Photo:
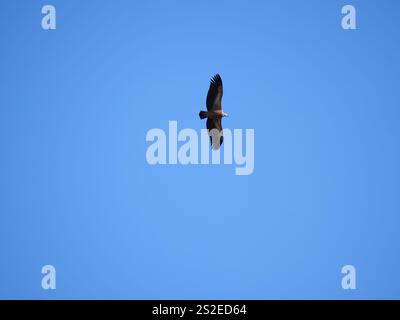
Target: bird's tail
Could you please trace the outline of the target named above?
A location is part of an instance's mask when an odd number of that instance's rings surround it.
[[[200,111],[199,115],[200,119],[204,119],[208,117],[208,115],[206,111]]]

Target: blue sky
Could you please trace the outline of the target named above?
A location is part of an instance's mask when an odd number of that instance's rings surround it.
[[[75,298],[174,299],[321,299],[400,298],[399,171],[400,112],[399,57],[400,5],[398,1],[159,1],[18,1],[0,2],[0,153],[0,298],[54,299]],[[223,120],[225,128],[255,129],[255,170],[252,176],[234,176],[234,165],[208,166],[149,166],[146,161],[146,132],[153,128],[168,129],[168,120],[177,120],[179,129],[190,128],[200,131],[206,124],[198,119],[198,111],[204,107],[209,78],[218,71],[224,80],[224,107],[231,117]],[[347,292],[341,288],[341,267],[347,264],[355,265],[357,272],[357,290]],[[45,31],[41,28],[41,7],[50,3],[57,8],[57,30]],[[48,263],[57,269],[57,290],[44,291],[41,287],[41,267]],[[341,25],[341,7],[350,3],[357,8],[357,30],[342,30]]]

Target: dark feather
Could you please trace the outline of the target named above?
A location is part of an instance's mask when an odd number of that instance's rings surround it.
[[[210,81],[210,85],[208,93],[206,102],[207,110],[220,110],[222,109],[221,104],[223,93],[223,85],[222,80],[219,74],[216,74]]]

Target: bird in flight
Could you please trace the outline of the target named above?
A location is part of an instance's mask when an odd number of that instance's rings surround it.
[[[223,142],[223,137],[222,118],[228,116],[228,113],[223,112],[222,105],[223,87],[222,80],[219,74],[216,74],[210,81],[210,85],[207,96],[206,103],[207,111],[200,111],[199,116],[201,120],[207,118],[207,124],[206,124],[210,137],[211,145],[213,150],[218,150]]]

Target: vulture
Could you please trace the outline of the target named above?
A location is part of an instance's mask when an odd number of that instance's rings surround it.
[[[207,111],[200,111],[199,116],[201,120],[207,118],[207,124],[206,124],[210,137],[211,145],[213,150],[218,150],[223,142],[223,137],[222,118],[229,115],[223,111],[222,106],[223,87],[222,80],[219,74],[216,74],[210,81],[210,86],[208,92],[206,101],[206,105]]]

